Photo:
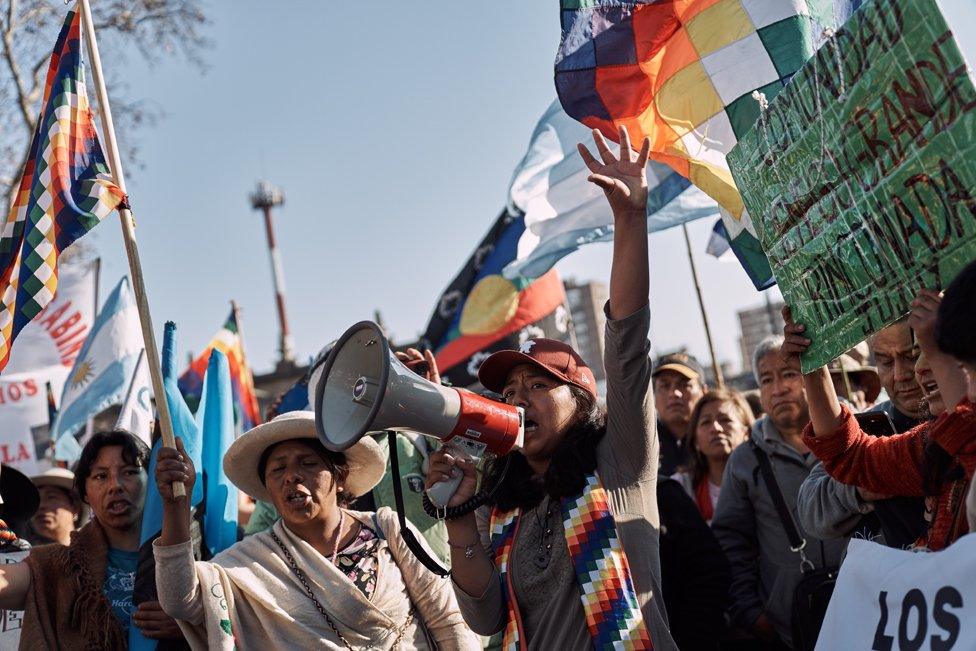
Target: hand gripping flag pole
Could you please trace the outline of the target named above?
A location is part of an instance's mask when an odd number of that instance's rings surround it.
[[[158,349],[156,345],[140,259],[135,237],[133,217],[126,201],[119,208],[122,231],[145,348],[162,436],[163,446],[175,447],[175,440],[169,408],[165,395]],[[110,169],[117,186],[125,193],[126,187],[106,88],[104,81],[91,12],[88,0],[79,0],[92,70],[100,111],[100,115]],[[174,496],[181,497],[185,495],[183,483],[173,483]]]

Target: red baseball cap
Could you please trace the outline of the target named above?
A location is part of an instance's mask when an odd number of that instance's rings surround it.
[[[484,387],[500,394],[507,380],[509,372],[518,365],[531,364],[567,383],[577,386],[596,398],[597,396],[595,376],[585,362],[573,348],[567,344],[556,340],[540,338],[526,340],[518,350],[505,350],[494,353],[481,364],[478,373],[479,380]]]

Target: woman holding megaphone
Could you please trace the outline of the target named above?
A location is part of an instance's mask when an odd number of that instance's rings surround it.
[[[614,215],[614,242],[606,332],[607,414],[598,410],[595,377],[581,357],[568,345],[548,339],[529,339],[516,351],[497,351],[482,364],[478,377],[485,387],[502,395],[505,402],[525,409],[525,446],[488,466],[482,482],[487,503],[473,513],[469,508],[479,480],[473,463],[445,450],[432,454],[426,488],[461,471],[464,477],[446,509],[454,586],[464,619],[477,634],[491,635],[504,631],[506,648],[577,650],[621,645],[631,649],[676,649],[667,626],[661,591],[656,487],[659,445],[656,433],[649,353],[648,257],[646,223],[648,139],[635,158],[626,129],[620,128],[620,157],[614,155],[598,130],[593,135],[602,163],[580,143],[579,151],[591,173],[589,180],[604,190]]]
[[[187,496],[192,495],[195,471],[179,440],[178,449],[162,448],[157,455],[156,482],[164,502],[162,533],[154,544],[157,585],[162,608],[178,621],[193,649],[230,649],[477,649],[481,647],[460,616],[451,586],[421,565],[404,544],[396,517],[387,507],[375,513],[355,512],[347,506],[355,498],[369,492],[384,475],[386,464],[376,442],[367,436],[342,452],[329,451],[318,441],[313,412],[301,411],[285,413],[245,433],[232,444],[224,458],[224,471],[232,482],[251,497],[272,503],[282,516],[270,530],[247,537],[207,562],[194,561],[190,536],[190,513]],[[175,498],[172,488],[175,482],[183,483],[186,495]]]

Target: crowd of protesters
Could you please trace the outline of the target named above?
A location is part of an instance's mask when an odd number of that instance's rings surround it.
[[[154,476],[148,476],[150,451],[136,436],[121,430],[97,433],[87,442],[73,473],[57,467],[31,479],[5,465],[0,468],[0,600],[5,622],[18,622],[20,647],[123,649],[133,626],[166,649],[295,648],[461,649],[508,648],[576,650],[618,645],[636,649],[812,649],[851,537],[902,549],[941,551],[969,531],[976,516],[976,492],[970,489],[976,455],[976,263],[969,265],[942,293],[922,288],[911,305],[910,315],[878,332],[830,365],[803,375],[799,357],[817,336],[784,309],[785,333],[761,341],[751,362],[759,389],[754,403],[732,389],[708,387],[701,364],[683,353],[649,361],[648,253],[644,219],[648,141],[635,154],[623,129],[619,157],[595,131],[596,157],[582,144],[579,151],[612,207],[615,226],[605,345],[606,396],[603,409],[593,372],[570,345],[547,339],[531,339],[518,350],[496,352],[482,363],[478,378],[485,389],[525,411],[525,446],[483,467],[408,432],[396,435],[402,477],[391,476],[387,439],[366,436],[341,453],[328,450],[317,438],[314,412],[276,405],[269,421],[241,435],[225,453],[227,478],[253,500],[241,541],[206,561],[195,554],[192,512],[174,484],[191,496],[196,472],[182,444],[158,450]],[[133,604],[143,507],[152,482],[164,500],[161,532],[152,545],[157,599]],[[450,579],[439,577],[408,548],[391,504],[393,482],[406,486],[408,525],[428,553],[451,565]],[[424,489],[459,473],[463,479],[445,509],[431,513],[421,498]],[[433,355],[410,349],[400,359],[425,362],[427,380],[440,382]]]

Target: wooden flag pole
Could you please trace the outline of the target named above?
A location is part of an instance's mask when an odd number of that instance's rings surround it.
[[[159,417],[163,446],[175,448],[175,438],[171,418],[163,384],[160,360],[153,329],[140,259],[135,237],[133,217],[129,208],[121,208],[119,212],[128,263],[141,326],[153,390],[156,397],[156,406]],[[110,169],[115,182],[125,195],[126,191],[124,176],[99,55],[93,21],[88,0],[78,0],[82,13],[81,19],[83,23],[100,112],[103,133]],[[181,497],[185,495],[183,483],[173,483],[174,496]]]
[[[703,321],[705,333],[717,386],[720,389],[724,389],[724,378],[716,356],[707,315],[704,304],[696,265],[694,259],[687,224],[683,222],[682,226],[689,262]]]

